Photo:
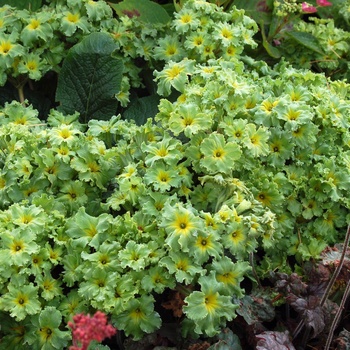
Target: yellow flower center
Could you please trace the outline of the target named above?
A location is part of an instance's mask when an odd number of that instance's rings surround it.
[[[37,62],[33,61],[28,61],[30,62],[27,62],[26,66],[28,69],[28,70],[32,71],[36,70],[38,66]]]
[[[63,138],[63,139],[67,139],[71,137],[72,135],[71,131],[67,128],[63,128],[63,129],[59,131],[59,136]]]
[[[185,24],[190,23],[192,20],[192,18],[190,14],[184,14],[181,18],[181,22]]]
[[[68,21],[72,23],[77,23],[79,21],[80,17],[80,15],[78,14],[73,14],[70,12],[69,12],[66,18],[67,18]]]
[[[167,149],[165,147],[161,147],[156,153],[157,155],[161,157],[165,157],[168,153]]]
[[[233,37],[231,36],[233,36],[231,31],[227,28],[223,28],[221,32],[221,34],[225,39],[229,39]]]
[[[292,121],[297,119],[301,113],[300,111],[289,110],[287,114],[288,115],[286,115],[289,120],[293,120]]]
[[[92,173],[96,173],[99,172],[100,168],[98,164],[95,162],[91,162],[87,164],[88,167]]]
[[[217,296],[214,294],[210,294],[206,296],[204,300],[206,310],[207,310],[209,314],[213,313],[218,307],[218,303]]]
[[[181,73],[183,69],[180,66],[176,65],[174,66],[170,69],[168,69],[168,76],[170,79],[174,79]]]
[[[0,46],[0,54],[4,54],[4,55],[8,54],[11,49],[12,49],[13,45],[8,41],[6,42],[2,42]]]
[[[38,28],[40,25],[40,21],[36,19],[32,19],[29,25],[28,24],[28,28],[31,30],[34,30]]]

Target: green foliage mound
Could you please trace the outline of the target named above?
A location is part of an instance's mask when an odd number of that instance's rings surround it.
[[[130,86],[139,87],[143,84],[138,75],[142,69],[134,65],[136,58],[142,58],[147,69],[153,69],[154,88],[160,100],[157,113],[142,124],[143,115],[136,116],[137,122],[117,113],[98,120],[91,115],[82,119],[79,111],[69,114],[60,107],[51,109],[44,121],[38,118],[39,111],[30,105],[14,101],[6,103],[0,110],[0,279],[1,283],[0,318],[5,320],[0,345],[12,349],[62,349],[69,344],[71,336],[65,325],[77,313],[105,312],[117,328],[136,340],[162,327],[162,309],[171,309],[184,337],[214,336],[234,317],[246,292],[241,284],[244,278],[254,281],[272,270],[292,272],[288,257],[294,257],[297,265],[317,257],[326,246],[340,241],[350,220],[348,194],[350,187],[349,85],[340,81],[331,82],[324,75],[294,68],[283,61],[273,68],[244,54],[244,45],[256,46],[252,38],[257,29],[256,23],[234,7],[230,13],[204,1],[188,1],[170,23],[145,23],[134,17],[108,18],[110,8],[103,2],[70,0],[64,6],[60,0],[53,3],[56,12],[65,13],[59,31],[72,46],[75,39],[66,39],[79,31],[78,42],[71,53],[81,52],[83,36],[93,31],[78,13],[84,12],[89,20],[104,23],[101,35],[113,39],[119,52],[107,49],[111,59],[118,58],[116,74],[124,67],[120,93],[112,95],[123,105],[128,106]],[[9,54],[2,80],[24,77],[12,60],[17,52],[14,48],[13,57]],[[23,34],[24,28],[12,37],[2,34],[8,40],[41,40],[40,34],[31,39]],[[91,5],[106,9],[101,18]],[[67,24],[68,12],[77,20]],[[65,6],[78,9],[76,13],[68,10]],[[21,44],[10,44],[19,50]],[[16,11],[4,6],[5,11]]]

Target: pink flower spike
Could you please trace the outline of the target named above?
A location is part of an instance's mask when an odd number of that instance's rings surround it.
[[[309,5],[305,2],[303,2],[302,5],[302,11],[308,13],[313,13],[317,12],[317,11],[316,7]]]
[[[322,6],[332,6],[332,3],[326,0],[316,0],[317,4],[317,5]]]

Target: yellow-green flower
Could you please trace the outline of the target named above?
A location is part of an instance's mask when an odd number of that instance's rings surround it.
[[[190,250],[190,254],[193,255],[196,260],[199,264],[206,262],[209,258],[213,257],[218,259],[222,250],[222,246],[219,240],[220,237],[218,233],[214,231],[209,232],[211,233],[203,232],[199,232],[194,239],[192,247]]]
[[[194,209],[190,207],[186,208],[179,203],[173,206],[167,203],[163,210],[163,219],[160,227],[164,227],[169,236],[166,239],[166,244],[172,248],[175,249],[181,248],[182,251],[189,251],[190,247],[190,243],[195,236],[196,232],[202,228],[203,224],[202,220],[198,216]]]
[[[230,142],[226,142],[224,136],[215,132],[210,134],[207,138],[203,140],[202,144],[200,145],[200,149],[203,156],[200,161],[200,165],[204,167],[210,173],[223,173],[230,174],[235,168],[235,161],[241,157],[241,152],[240,148],[236,143]]]
[[[36,287],[31,283],[24,283],[24,281],[19,279],[12,281],[15,283],[9,283],[7,287],[7,291],[4,292],[0,299],[0,305],[1,309],[10,312],[11,317],[15,318],[16,322],[23,320],[28,315],[33,315],[38,313],[41,309],[41,304],[38,299],[38,287]]]
[[[161,95],[168,96],[171,92],[171,87],[175,88],[178,92],[184,92],[185,85],[188,81],[188,76],[192,73],[194,65],[194,61],[185,59],[180,62],[173,62],[171,61],[167,63],[162,71],[155,71],[154,73],[156,78],[155,79],[158,85],[157,92]]]
[[[163,60],[167,62],[172,61],[178,61],[185,57],[185,52],[181,46],[180,42],[179,42],[177,37],[167,35],[163,38],[160,38],[158,42],[158,46],[155,47],[153,57],[156,59]]]
[[[257,129],[255,125],[250,123],[245,126],[246,136],[243,140],[243,144],[247,147],[252,156],[256,157],[267,154],[269,150],[267,141],[269,137],[269,133],[268,129],[264,127],[260,127]]]
[[[50,67],[46,63],[40,55],[33,53],[29,53],[31,54],[24,55],[19,63],[17,68],[19,73],[28,75],[30,79],[36,80],[40,80],[44,74],[48,71]]]
[[[241,261],[233,263],[231,259],[225,256],[217,260],[213,260],[212,266],[216,273],[215,275],[217,281],[222,283],[222,287],[221,292],[226,295],[231,295],[233,294],[240,298],[244,297],[244,291],[240,287],[240,283],[243,279],[246,273],[251,270],[251,266],[246,261]]]
[[[226,249],[229,249],[232,254],[235,255],[244,253],[246,249],[246,242],[248,238],[248,229],[243,222],[230,222],[225,229],[226,233],[223,237],[223,244]]]
[[[198,281],[201,287],[201,291],[195,291],[185,298],[186,305],[182,308],[189,319],[193,320],[195,325],[195,332],[198,334],[205,334],[209,336],[212,336],[219,332],[220,326],[231,320],[235,317],[235,311],[239,305],[232,304],[232,296],[223,295],[219,293],[220,287],[220,282],[217,281],[213,273],[209,276],[201,276]]]
[[[89,25],[86,17],[81,15],[82,14],[78,11],[66,11],[63,15],[61,20],[61,24],[60,28],[64,35],[68,37],[72,36],[76,31],[78,28],[82,30],[83,33],[88,33],[89,31]]]

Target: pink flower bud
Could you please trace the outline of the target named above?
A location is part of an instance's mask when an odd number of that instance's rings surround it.
[[[305,2],[303,2],[302,5],[302,11],[306,13],[313,13],[317,12],[317,11],[316,7],[309,5]]]
[[[316,0],[317,4],[317,5],[322,6],[332,6],[332,3],[326,0]]]

